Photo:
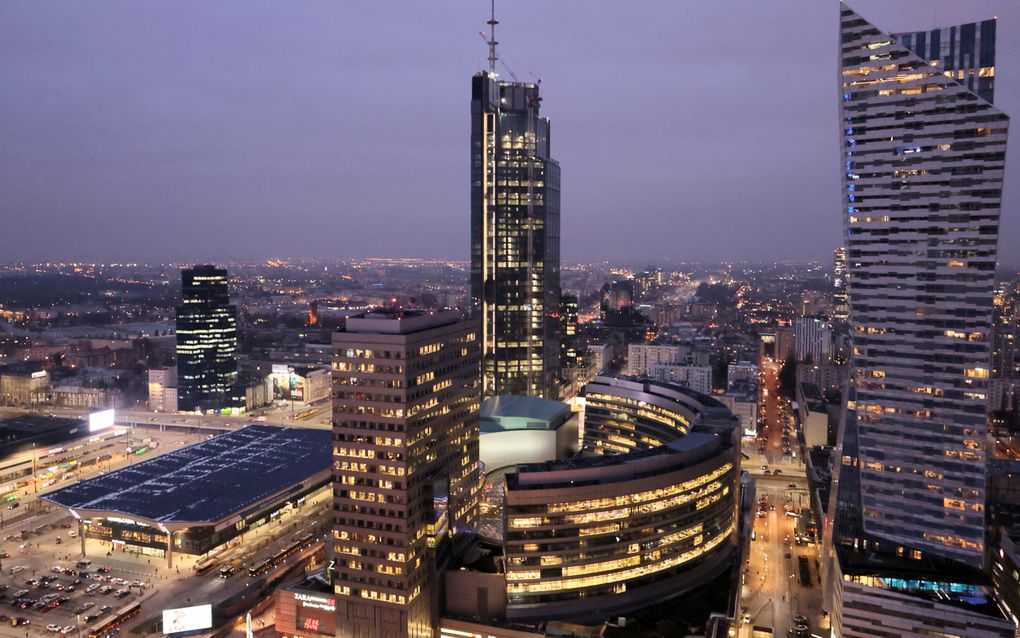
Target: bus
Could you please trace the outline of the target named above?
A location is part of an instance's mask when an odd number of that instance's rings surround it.
[[[214,558],[208,557],[199,560],[194,566],[194,571],[196,575],[201,575],[206,573],[213,569],[217,564]]]
[[[140,613],[141,607],[137,601],[128,605],[103,622],[89,630],[88,638],[107,638],[113,634],[115,630],[123,625],[127,621]]]
[[[250,577],[255,577],[265,573],[274,567],[285,561],[290,556],[311,544],[315,537],[313,533],[309,533],[298,539],[276,554],[250,567],[248,571]]]

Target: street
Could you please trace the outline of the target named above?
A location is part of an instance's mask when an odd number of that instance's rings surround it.
[[[751,459],[745,462],[746,469],[756,480],[756,497],[758,503],[749,555],[745,564],[743,583],[740,636],[750,638],[752,627],[769,627],[776,637],[792,636],[797,625],[807,624],[811,633],[819,633],[826,622],[821,613],[821,596],[817,567],[820,545],[815,542],[799,544],[797,540],[797,524],[801,509],[809,504],[803,457],[797,449],[788,403],[779,393],[779,364],[769,362],[761,370],[761,407],[762,423],[757,439],[744,440],[743,451]]]

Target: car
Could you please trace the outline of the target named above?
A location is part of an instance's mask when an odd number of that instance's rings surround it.
[[[29,593],[29,590],[25,589],[20,589],[14,593],[14,598],[16,599],[21,598]]]
[[[26,625],[30,625],[30,620],[24,617],[19,617],[12,619],[12,625],[17,626]]]
[[[100,614],[104,614],[110,612],[113,608],[109,605],[103,605],[103,606],[99,608],[98,613]]]
[[[87,615],[83,617],[83,621],[86,623],[90,623],[98,619],[99,617],[100,616],[94,614],[92,615]]]
[[[75,626],[68,625],[61,628],[60,633],[63,635],[69,634],[75,630]]]
[[[34,610],[38,610],[42,609],[47,606],[47,603],[46,603],[42,601],[37,601],[30,606]]]
[[[72,530],[68,532],[68,536],[72,538],[76,538],[78,534],[77,531],[72,529]]]
[[[103,585],[105,586],[100,587],[98,591],[99,595],[105,595],[113,591],[114,591],[115,588],[108,585]]]
[[[121,589],[117,591],[115,595],[117,599],[122,598],[127,596],[130,595],[130,591],[126,589]]]
[[[87,559],[85,559],[78,561],[75,565],[78,569],[82,569],[86,568],[90,566],[92,561]]]
[[[28,568],[27,567],[23,565],[19,565],[12,568],[11,568],[10,572],[12,575],[16,575],[22,571],[26,570]]]
[[[132,580],[131,586],[136,587],[144,587],[145,583],[142,581],[137,579],[133,581]]]
[[[19,507],[20,506],[20,502],[14,501],[16,502],[11,503],[8,507],[9,510],[13,510]]]
[[[782,472],[781,469],[777,468],[778,469],[773,470],[773,475],[781,475]]]
[[[796,614],[793,619],[795,624],[807,624],[807,617],[801,614]]]
[[[788,483],[787,487],[791,489],[796,489],[797,486],[796,483]]]
[[[100,566],[95,568],[95,573],[109,573],[110,569],[104,566]]]
[[[51,569],[52,573],[59,574],[64,572],[64,568],[60,566],[53,566]]]

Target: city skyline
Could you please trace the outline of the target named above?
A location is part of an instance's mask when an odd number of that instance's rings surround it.
[[[13,90],[0,99],[0,110],[11,115],[0,128],[8,152],[0,167],[0,186],[7,194],[0,209],[9,227],[0,248],[11,259],[220,261],[285,256],[336,257],[398,256],[468,259],[469,185],[463,175],[470,161],[464,127],[470,116],[466,76],[485,67],[485,3],[460,3],[394,12],[375,7],[344,8],[342,13],[315,4],[284,14],[258,7],[245,13],[244,29],[234,29],[235,7],[204,8],[192,30],[175,27],[199,8],[91,6],[86,15],[69,6],[52,11],[3,7],[3,68]],[[826,259],[839,241],[839,226],[830,222],[839,182],[822,168],[839,149],[830,129],[838,114],[827,93],[838,67],[828,35],[837,20],[835,4],[793,2],[777,7],[746,6],[726,15],[707,5],[619,7],[521,4],[498,7],[500,54],[523,82],[542,77],[564,173],[563,261],[620,259],[639,250],[651,260]],[[900,32],[998,15],[1005,30],[1020,19],[1020,9],[1007,3],[881,3],[861,0],[852,6]],[[1008,113],[1020,102],[1020,84],[1007,72],[999,78],[996,100]],[[1006,187],[1002,245],[1020,239],[1012,213],[1019,198]],[[1008,39],[999,44],[1002,67],[1017,68],[1018,46]],[[775,91],[776,63],[803,80]],[[803,23],[796,40],[770,36],[791,20]],[[773,65],[755,67],[767,45]],[[396,223],[408,231],[398,238],[384,231]],[[398,174],[404,189],[387,187]]]

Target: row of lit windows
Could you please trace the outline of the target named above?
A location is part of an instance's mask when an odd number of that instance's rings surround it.
[[[610,507],[635,504],[653,500],[657,500],[677,494],[686,492],[717,479],[733,469],[732,463],[725,463],[714,471],[679,484],[648,491],[628,494],[613,497],[562,503],[551,503],[546,507],[546,511],[551,514],[567,512],[582,512]]]
[[[717,546],[728,538],[735,528],[732,521],[721,533],[708,541],[679,555],[651,564],[638,566],[610,573],[594,574],[582,577],[555,579],[544,579],[538,582],[520,582],[507,584],[508,594],[548,592],[590,587],[630,580],[675,567],[699,557]],[[629,558],[620,559],[621,563],[631,559]]]

